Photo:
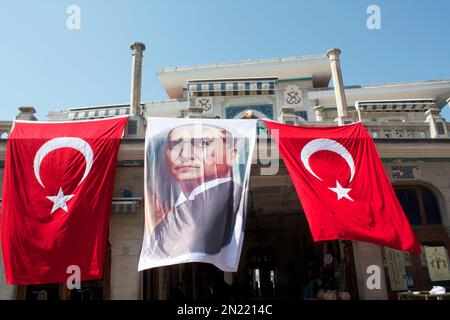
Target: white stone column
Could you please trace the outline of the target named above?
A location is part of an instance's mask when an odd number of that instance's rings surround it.
[[[344,119],[347,115],[346,110],[347,106],[344,88],[341,69],[339,56],[341,52],[340,49],[335,48],[328,50],[327,55],[329,59],[332,75],[337,108],[338,117],[337,119],[339,127],[344,124]]]
[[[279,121],[286,124],[296,125],[297,123],[297,119],[294,113],[294,108],[290,106],[285,106],[281,108],[281,112],[279,117]]]
[[[340,56],[341,52],[339,48],[334,48],[327,51],[327,56],[329,60],[331,69],[334,87],[335,96],[338,116],[337,119],[338,126],[344,126],[344,120],[347,116],[347,105],[340,63]],[[316,109],[316,120],[318,121],[323,121],[323,108]],[[341,247],[342,245],[342,240],[338,240]],[[322,119],[318,120],[317,119]]]
[[[315,113],[316,119],[316,121],[324,121],[324,115],[323,113],[324,107],[320,105],[316,106],[313,109]]]
[[[189,106],[186,113],[186,118],[203,118],[203,113],[202,115],[203,110],[202,108],[195,106]]]
[[[143,51],[146,49],[144,44],[139,42],[135,42],[129,47],[132,51],[132,57],[131,80],[131,87],[130,110],[130,116],[134,116],[139,115],[138,112],[140,110],[141,92],[142,69],[142,65]]]
[[[425,112],[426,120],[424,121],[430,123],[430,137],[433,138],[447,138],[448,136],[448,132],[445,120],[440,114],[440,110],[436,108],[431,108]],[[440,127],[440,129],[437,128]]]
[[[362,111],[363,111],[361,107],[360,109],[359,102],[360,101],[356,101],[355,104],[355,108],[357,112],[358,117],[358,121],[362,121]]]
[[[142,64],[143,52],[145,49],[145,45],[139,42],[135,42],[129,47],[132,51],[131,83],[130,106],[130,115],[125,132],[124,138],[128,139],[145,138],[145,133],[146,123],[144,118],[141,113],[141,93],[142,71]]]

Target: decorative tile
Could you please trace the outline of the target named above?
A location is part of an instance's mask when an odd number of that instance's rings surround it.
[[[294,114],[297,116],[302,118],[306,121],[308,121],[307,111],[294,111]]]
[[[209,97],[199,97],[201,98],[197,98],[195,103],[196,105],[196,107],[201,108],[205,114],[212,113],[212,99]]]
[[[300,88],[294,85],[290,85],[286,87],[284,94],[285,102],[289,105],[299,105],[301,102],[302,101],[301,97],[301,93]]]
[[[137,120],[128,120],[128,134],[133,134],[133,135],[137,134]]]
[[[417,177],[417,170],[419,170],[420,169],[416,166],[392,166],[391,168],[392,178],[397,179],[416,179]]]

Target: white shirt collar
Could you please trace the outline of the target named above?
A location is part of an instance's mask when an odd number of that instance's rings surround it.
[[[209,181],[200,185],[193,189],[188,198],[186,196],[183,192],[181,192],[175,204],[175,208],[188,200],[194,200],[195,196],[208,190],[220,184],[225,183],[231,181],[231,177],[227,177],[229,178],[220,178],[212,180]]]

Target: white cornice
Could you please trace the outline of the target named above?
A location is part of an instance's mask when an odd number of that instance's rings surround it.
[[[189,71],[195,70],[216,68],[227,67],[238,67],[248,65],[253,65],[270,64],[284,62],[293,62],[323,59],[327,60],[326,55],[311,55],[309,56],[301,56],[280,58],[270,59],[264,59],[243,61],[227,62],[225,63],[209,64],[193,66],[169,67],[159,69],[157,72],[158,75],[162,73],[176,72]]]
[[[169,97],[173,99],[180,99],[183,95],[183,88],[187,81],[194,80],[225,79],[256,78],[278,78],[279,80],[290,79],[303,79],[307,78],[312,79],[317,86],[327,86],[331,77],[331,73],[327,56],[310,56],[308,57],[280,58],[281,59],[261,60],[222,64],[208,65],[190,67],[170,68],[161,69],[157,74]]]
[[[377,100],[412,100],[423,99],[444,100],[450,96],[450,80],[440,80],[436,81],[417,82],[390,84],[374,85],[368,85],[357,87],[346,88],[345,91],[348,105],[354,105],[356,101]],[[334,89],[330,88],[325,90],[313,90],[308,92],[308,98],[312,100],[317,100],[318,104],[324,106],[335,106]]]

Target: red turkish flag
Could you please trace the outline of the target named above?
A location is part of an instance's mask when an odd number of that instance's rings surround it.
[[[265,121],[265,125],[269,128],[277,144],[300,199],[315,241],[338,239],[362,241],[415,253],[420,252],[420,247],[386,174],[371,137],[361,123],[338,127],[300,127]]]
[[[67,268],[72,265],[79,266],[82,280],[102,279],[109,225],[110,210],[115,176],[115,169],[120,142],[128,116],[107,119],[87,121],[57,122],[16,121],[7,142],[2,198],[1,234],[4,265],[7,283],[22,285],[65,282],[73,273],[73,269],[67,274]]]

